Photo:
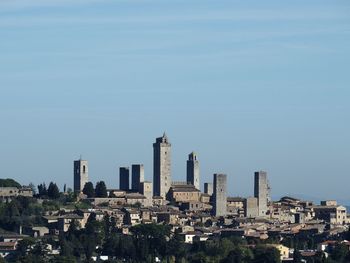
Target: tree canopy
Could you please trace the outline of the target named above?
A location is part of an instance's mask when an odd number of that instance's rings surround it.
[[[0,187],[15,187],[20,188],[22,187],[21,184],[16,181],[12,179],[6,178],[8,179],[0,179]]]
[[[86,196],[87,195],[88,198],[91,198],[95,196],[95,192],[94,187],[92,183],[93,182],[88,182],[84,185],[83,192]]]
[[[96,197],[105,198],[108,196],[107,193],[107,189],[104,181],[100,181],[96,183],[95,194]]]

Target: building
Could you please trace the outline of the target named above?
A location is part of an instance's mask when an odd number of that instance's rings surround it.
[[[204,193],[209,195],[212,196],[213,194],[213,184],[211,183],[204,183]]]
[[[258,217],[259,213],[258,206],[258,199],[255,197],[249,197],[245,199],[244,208],[244,216],[249,218],[253,218]]]
[[[139,192],[140,191],[139,186],[140,188],[140,183],[144,181],[144,165],[142,164],[133,164],[132,167],[132,175],[131,190],[135,192]]]
[[[342,225],[347,224],[347,211],[346,207],[338,205],[329,205],[325,206],[322,205],[318,206],[313,206],[312,208],[315,213],[315,218],[317,219],[324,220],[324,221],[333,225]]]
[[[225,174],[214,174],[213,183],[214,187],[213,198],[213,209],[214,215],[218,217],[221,216],[226,216],[227,212],[227,175]]]
[[[140,193],[146,197],[144,204],[144,206],[152,206],[152,196],[153,198],[152,191],[152,182],[144,181],[140,183]]]
[[[187,162],[187,182],[192,184],[196,189],[200,190],[200,178],[199,163],[196,153],[193,152],[189,154]]]
[[[336,200],[327,200],[319,202],[321,203],[321,206],[336,206],[338,205]]]
[[[227,214],[239,217],[243,217],[244,215],[244,207],[245,199],[240,197],[227,197]]]
[[[75,160],[74,163],[74,172],[73,170],[74,176],[74,191],[79,193],[82,192],[83,189],[85,185],[88,181],[88,161],[79,159],[81,160]]]
[[[84,217],[76,214],[67,214],[59,217],[58,218],[57,226],[58,230],[65,232],[67,232],[70,226],[72,221],[74,221],[76,222],[79,229],[85,227],[84,221]]]
[[[177,185],[172,185],[168,192],[167,197],[168,201],[181,202],[188,202],[192,201],[199,202],[200,200],[201,195],[200,191],[190,184],[175,184]]]
[[[153,196],[161,196],[165,200],[167,192],[171,186],[171,146],[165,133],[164,133],[162,137],[157,138],[155,143],[153,145],[154,154],[153,165]]]
[[[268,208],[269,191],[269,187],[267,177],[267,173],[263,171],[257,171],[259,172],[255,172],[254,183],[254,197],[257,198],[258,202],[258,212],[261,217],[265,216],[267,212]]]
[[[20,196],[31,197],[33,197],[33,190],[29,187],[24,187],[20,188],[14,187],[0,187],[0,198],[3,199]]]
[[[120,167],[119,170],[119,185],[120,190],[129,191],[129,167]]]

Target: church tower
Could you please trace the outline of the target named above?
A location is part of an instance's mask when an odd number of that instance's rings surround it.
[[[85,185],[88,181],[88,161],[79,159],[74,161],[74,172],[73,170],[74,176],[74,192],[81,193]]]

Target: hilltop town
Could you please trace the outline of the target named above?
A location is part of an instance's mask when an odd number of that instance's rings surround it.
[[[90,182],[88,161],[80,159],[73,162],[73,189],[64,187],[61,192],[55,183],[26,186],[22,186],[13,180],[1,180],[0,195],[2,202],[0,212],[0,254],[4,260],[11,262],[84,262],[95,261],[118,262],[350,262],[350,217],[345,207],[333,200],[325,200],[318,204],[288,196],[283,197],[279,200],[272,200],[267,171],[257,171],[251,176],[254,180],[254,196],[248,197],[228,196],[229,178],[226,174],[214,173],[212,182],[200,182],[200,163],[196,152],[188,154],[186,178],[181,182],[173,181],[171,171],[171,144],[166,134],[155,140],[153,147],[153,181],[145,181],[144,164],[133,164],[129,167],[119,167],[119,189],[111,189],[102,181],[98,181],[95,186]],[[205,185],[201,193],[201,183]]]

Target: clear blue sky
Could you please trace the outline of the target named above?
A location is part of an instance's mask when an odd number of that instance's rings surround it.
[[[262,169],[267,171],[271,182],[273,196],[302,194],[308,197],[349,200],[350,170],[350,1],[328,0],[251,1],[163,0],[36,0],[0,0],[0,178],[12,177],[24,184],[54,181],[72,187],[72,162],[81,155],[89,161],[91,181],[105,180],[109,187],[118,187],[118,167],[138,163],[145,163],[146,179],[152,179],[152,142],[166,130],[173,147],[173,180],[184,180],[186,155],[193,150],[197,152],[201,163],[201,183],[212,180],[213,172],[228,173],[230,195],[253,195],[253,171]]]

